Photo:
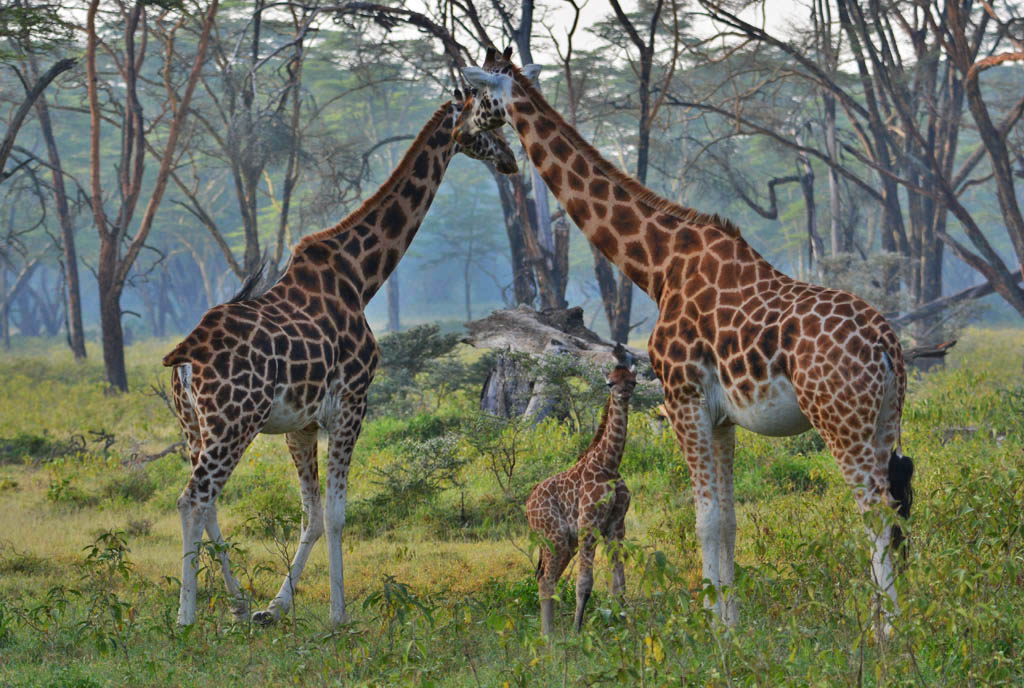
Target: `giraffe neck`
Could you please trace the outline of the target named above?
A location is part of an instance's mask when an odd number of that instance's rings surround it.
[[[507,106],[508,119],[516,130],[530,158],[549,188],[593,245],[658,303],[665,284],[665,275],[672,271],[681,271],[686,256],[695,254],[720,238],[729,237],[744,243],[737,229],[729,223],[664,199],[610,163],[552,108],[522,74],[514,74],[518,88]]]
[[[588,462],[594,467],[611,472],[617,472],[621,462],[627,431],[629,400],[618,399],[614,394],[609,396],[600,424],[594,438],[588,450],[581,455],[581,460]]]
[[[282,282],[291,274],[300,287],[333,292],[354,308],[363,309],[394,270],[415,236],[432,202],[455,151],[455,143],[451,137],[454,121],[454,108],[450,102],[441,106],[423,128],[388,179],[360,207],[335,226],[306,237],[296,246],[291,263]],[[334,279],[324,278],[321,268],[324,264],[331,265]]]

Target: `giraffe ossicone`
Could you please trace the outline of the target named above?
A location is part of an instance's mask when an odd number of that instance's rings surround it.
[[[162,360],[172,370],[172,392],[176,412],[188,443],[192,468],[190,480],[179,498],[183,548],[178,623],[187,626],[195,621],[198,555],[204,530],[216,545],[225,544],[217,522],[216,499],[247,446],[258,433],[283,433],[299,476],[304,520],[300,541],[283,584],[268,608],[251,616],[259,624],[273,623],[292,606],[295,590],[314,543],[326,532],[330,582],[330,620],[334,625],[345,621],[342,543],[350,457],[366,411],[367,392],[379,359],[379,351],[363,308],[391,274],[413,240],[456,151],[491,162],[504,174],[516,171],[516,158],[500,134],[485,132],[455,142],[451,134],[464,103],[445,102],[428,121],[389,178],[361,207],[333,227],[305,237],[296,245],[285,273],[266,293],[250,299],[248,294],[208,310],[196,328]],[[217,546],[216,551],[236,618],[248,616],[248,599],[231,572],[226,546]],[[321,508],[316,439],[320,428],[329,435],[325,507]]]
[[[906,382],[902,350],[893,329],[878,311],[853,294],[794,280],[776,269],[746,242],[731,222],[666,200],[611,164],[553,109],[518,66],[489,49],[482,69],[466,68],[463,76],[478,90],[458,120],[455,138],[471,137],[509,123],[548,187],[591,243],[655,301],[660,312],[648,344],[652,367],[664,385],[666,410],[688,464],[694,490],[697,535],[701,545],[703,578],[716,588],[708,603],[728,625],[737,623],[734,583],[735,509],[733,495],[733,463],[736,425],[767,435],[788,435],[816,427],[830,449],[862,512],[882,502],[904,516],[909,515],[911,463],[901,452],[900,425]],[[887,515],[888,526],[868,528],[872,543],[872,577],[897,609],[891,545],[898,528]],[[888,616],[878,630],[884,634]]]
[[[530,528],[541,537],[540,556],[536,572],[543,634],[550,635],[553,626],[555,585],[574,554],[579,548],[579,566],[576,589],[575,630],[580,631],[585,609],[593,588],[593,565],[598,536],[607,541],[612,570],[611,593],[622,594],[625,588],[624,566],[621,557],[621,547],[625,534],[625,518],[630,502],[630,493],[619,473],[627,430],[629,402],[636,384],[636,362],[620,343],[614,352],[619,364],[606,376],[610,392],[600,424],[592,442],[570,469],[545,479],[534,488],[526,502],[527,518]]]

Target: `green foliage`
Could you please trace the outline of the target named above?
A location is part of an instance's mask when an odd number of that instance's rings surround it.
[[[150,499],[157,490],[157,485],[145,468],[135,468],[114,476],[103,487],[103,495],[109,499],[122,499],[133,502],[142,503]]]
[[[392,527],[408,517],[417,507],[434,500],[443,490],[461,486],[460,471],[468,461],[458,455],[458,436],[448,435],[421,440],[406,439],[398,447],[399,459],[380,467],[373,468],[370,481],[378,490],[371,498],[353,504],[351,522],[362,530]]]
[[[290,466],[281,465],[273,466],[263,462],[253,461],[252,472],[236,476],[226,486],[219,501],[230,506],[232,512],[243,520],[239,529],[242,534],[260,537],[273,537],[278,531],[280,522],[287,523],[296,528],[302,519],[301,501],[293,473],[289,474]]]
[[[73,483],[73,478],[66,476],[54,478],[50,481],[46,496],[48,500],[58,505],[75,508],[82,508],[96,505],[99,501],[98,496],[86,492]]]
[[[633,493],[625,550],[627,592],[621,599],[607,594],[607,551],[599,545],[595,588],[580,635],[572,632],[574,564],[556,587],[555,633],[549,644],[539,636],[535,543],[526,533],[521,500],[536,481],[571,465],[592,431],[550,418],[532,428],[478,416],[464,400],[450,398],[435,412],[369,421],[352,465],[349,520],[344,539],[349,624],[327,630],[327,570],[322,547],[314,547],[291,618],[265,630],[230,620],[213,543],[200,547],[200,612],[193,628],[176,628],[177,581],[160,577],[181,570],[175,499],[189,468],[176,456],[148,463],[145,473],[158,487],[144,506],[150,534],[109,528],[143,518],[135,501],[124,496],[73,509],[42,508],[50,481],[95,496],[122,473],[117,456],[57,460],[42,470],[18,463],[0,467],[0,479],[17,480],[20,489],[0,494],[0,684],[15,687],[62,685],[333,685],[373,686],[730,685],[1018,685],[1023,679],[1024,598],[1016,594],[1024,580],[1024,379],[1020,374],[1020,333],[965,337],[943,370],[912,378],[903,431],[903,448],[918,464],[905,568],[897,580],[901,608],[893,640],[881,647],[872,640],[877,589],[871,579],[865,517],[860,516],[831,456],[814,434],[778,439],[737,432],[736,486],[738,503],[737,578],[741,623],[727,632],[703,606],[715,594],[703,584],[686,470],[671,431],[641,412],[632,412],[623,473]],[[293,468],[278,438],[260,438],[241,461],[227,485],[220,514],[225,533],[248,547],[229,546],[233,569],[257,603],[274,595],[298,539],[299,503]],[[131,418],[147,418],[146,406],[135,401],[125,419],[108,424],[119,436],[130,436]],[[489,462],[514,445],[515,463],[499,482]],[[28,523],[47,526],[56,537],[22,540]],[[65,394],[73,397],[87,375],[80,372]],[[166,447],[176,429],[158,439]]]
[[[54,440],[45,433],[42,435],[21,433],[11,438],[0,438],[0,464],[16,464],[26,462],[38,462],[66,456],[72,456],[85,450],[85,440],[80,436],[75,436],[66,441]]]
[[[423,394],[417,382],[417,375],[429,372],[430,388],[442,395],[467,374],[462,371],[465,366],[449,357],[442,360],[437,360],[450,354],[457,344],[459,336],[455,333],[441,334],[437,324],[427,324],[413,327],[407,330],[386,335],[379,340],[381,359],[376,381],[370,390],[370,405],[371,413],[385,412],[390,415],[407,415],[413,411],[415,399],[422,400]]]

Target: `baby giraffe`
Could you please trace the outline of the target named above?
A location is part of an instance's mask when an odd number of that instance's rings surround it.
[[[598,532],[612,545],[609,549],[613,568],[611,591],[613,595],[621,594],[626,586],[619,548],[625,533],[624,519],[630,503],[630,493],[619,473],[626,434],[629,402],[636,383],[636,360],[619,344],[614,351],[618,363],[606,378],[611,391],[599,428],[590,446],[580,455],[572,468],[546,479],[535,487],[525,503],[529,527],[547,541],[541,547],[537,573],[541,614],[542,634],[550,635],[553,622],[553,596],[556,583],[570,561],[581,539],[576,594],[575,630],[580,630],[586,605],[593,587],[593,565]]]

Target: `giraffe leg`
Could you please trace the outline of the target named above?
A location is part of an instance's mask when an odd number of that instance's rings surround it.
[[[549,636],[553,630],[555,586],[571,559],[575,548],[575,543],[565,534],[560,534],[551,540],[551,549],[545,544],[541,544],[541,558],[538,568],[538,590],[541,614],[541,620],[542,634]]]
[[[725,618],[721,587],[722,583],[720,567],[723,547],[723,521],[722,488],[712,445],[712,431],[709,413],[702,396],[695,393],[686,394],[666,395],[665,407],[688,465],[693,488],[696,516],[696,533],[702,549],[702,576],[715,590],[714,601],[705,596],[704,602],[705,608],[713,608],[721,620]]]
[[[596,537],[597,529],[592,525],[588,525],[586,529],[581,528],[580,532],[585,534],[580,543],[579,558],[579,570],[577,575],[576,596],[576,608],[574,620],[574,627],[577,632],[581,630],[585,608],[592,593],[593,585],[593,568],[596,545]]]
[[[329,449],[327,466],[326,501],[324,511],[329,565],[330,587],[330,624],[335,625],[343,624],[346,620],[344,593],[344,576],[342,546],[342,532],[344,527],[347,489],[347,478],[352,451],[366,411],[366,395],[356,398],[350,398],[343,401],[339,415],[329,429]]]
[[[882,504],[895,507],[895,500],[890,491],[890,463],[897,438],[900,419],[898,382],[890,372],[879,374],[881,384],[852,386],[847,379],[836,376],[822,387],[830,391],[827,398],[811,396],[805,411],[831,450],[846,482],[853,492],[859,510],[862,514]],[[871,576],[881,595],[889,599],[885,606],[879,596],[879,611],[875,630],[878,641],[885,641],[893,632],[891,621],[898,611],[892,552],[893,525],[884,510],[880,519],[866,519],[866,529],[871,545]],[[843,414],[840,422],[830,422],[824,411],[832,398],[847,399],[847,405],[859,412]],[[909,476],[905,476],[904,490],[909,488]]]
[[[324,515],[321,505],[317,458],[317,425],[313,424],[302,430],[286,434],[286,441],[300,480],[300,489],[305,522],[300,538],[300,542],[283,583],[267,610],[254,613],[251,620],[261,625],[269,625],[280,619],[291,607],[298,582],[313,546],[323,533],[324,529],[323,519]]]
[[[611,595],[622,595],[625,590],[625,578],[621,547],[625,536],[625,517],[628,510],[631,498],[630,493],[624,482],[620,480],[616,485],[615,506],[609,536],[609,552],[612,568]]]
[[[205,521],[205,529],[211,541],[217,545],[217,555],[228,594],[234,601],[232,605],[233,614],[237,620],[243,620],[248,617],[249,601],[242,591],[240,585],[231,572],[228,551],[217,520],[216,501],[210,504]],[[172,372],[172,396],[178,419],[188,445],[190,462],[194,469],[200,458],[202,443],[198,418],[189,396],[182,382],[182,376],[176,368]]]
[[[721,518],[720,525],[721,530],[719,556],[719,570],[722,601],[721,616],[727,626],[735,626],[738,621],[737,601],[734,588],[735,582],[734,572],[736,524],[733,476],[733,463],[735,447],[735,425],[715,427],[712,432],[712,445],[718,482],[720,489]]]
[[[249,600],[242,590],[238,581],[231,572],[227,544],[220,531],[217,515],[216,501],[209,505],[206,518],[205,529],[210,539],[216,546],[216,553],[221,569],[227,591],[232,600],[232,613],[236,620],[241,621],[247,620],[249,615]]]
[[[192,475],[177,503],[182,525],[183,558],[178,620],[178,625],[191,625],[194,621],[197,590],[198,557],[204,529],[212,522],[216,540],[222,541],[214,515],[216,498],[254,433],[237,436],[229,443],[219,443],[207,437],[204,442],[205,446],[193,468]],[[223,552],[222,567],[227,555]]]

